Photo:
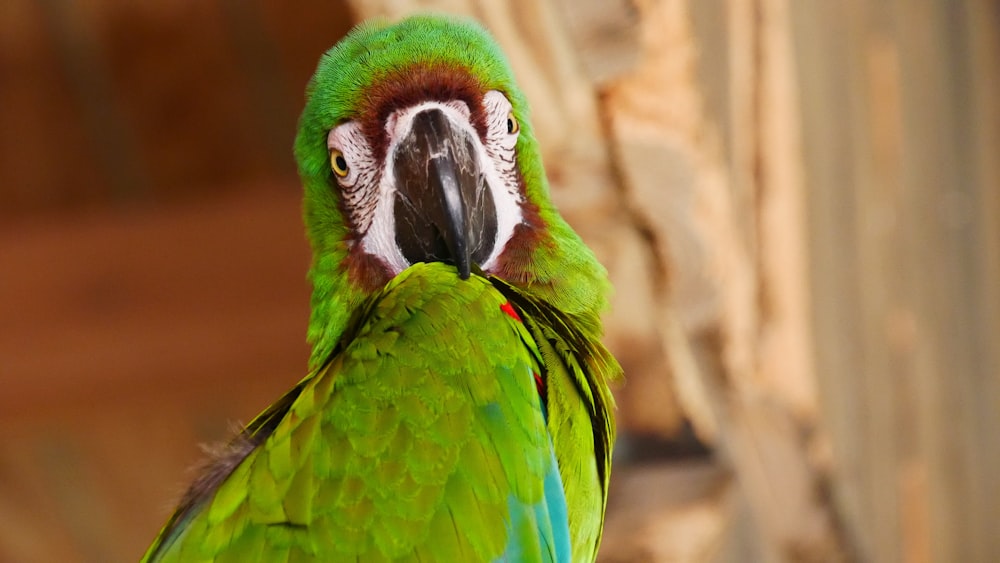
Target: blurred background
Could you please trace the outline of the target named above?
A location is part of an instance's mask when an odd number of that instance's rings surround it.
[[[611,271],[617,290],[606,339],[625,367],[628,381],[617,389],[620,433],[601,561],[828,561],[983,562],[1000,560],[1000,114],[1000,4],[994,1],[590,0],[170,0],[4,0],[0,6],[0,562],[136,561],[153,538],[202,457],[197,444],[224,439],[236,423],[248,421],[305,373],[309,254],[300,223],[300,193],[290,150],[305,84],[320,54],[361,19],[431,9],[473,15],[501,41],[529,98],[557,203]]]

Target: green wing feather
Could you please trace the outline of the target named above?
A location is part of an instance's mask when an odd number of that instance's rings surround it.
[[[614,402],[608,383],[621,377],[621,367],[600,341],[600,322],[596,316],[566,314],[553,307],[550,303],[500,279],[490,278],[494,285],[503,292],[519,311],[530,334],[540,350],[545,382],[549,432],[552,438],[567,501],[570,533],[575,561],[595,561],[600,543],[609,482],[615,430],[613,414]]]
[[[481,276],[462,282],[450,266],[419,263],[397,277],[370,301],[367,315],[336,357],[286,395],[283,415],[270,408],[250,426],[259,431],[271,425],[271,433],[239,463],[211,495],[191,502],[188,512],[173,519],[146,556],[149,561],[290,561],[317,558],[329,560],[361,560],[486,561],[503,555],[510,534],[539,529],[537,521],[513,532],[508,517],[511,500],[532,506],[543,500],[545,474],[552,470],[551,445],[533,376],[539,355],[525,326],[501,310],[507,299]]]

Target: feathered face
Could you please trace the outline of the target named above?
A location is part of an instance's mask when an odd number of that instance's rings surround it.
[[[606,304],[607,276],[588,248],[557,213],[550,200],[541,155],[528,118],[528,106],[499,47],[482,27],[467,20],[417,15],[392,25],[379,21],[359,26],[323,56],[309,85],[295,145],[295,154],[304,189],[304,217],[314,257],[309,276],[313,286],[309,339],[314,345],[311,365],[318,366],[329,357],[342,336],[353,311],[410,264],[435,260],[455,265],[459,276],[468,277],[476,268],[547,301],[566,313],[591,314]]]
[[[379,82],[358,118],[335,125],[326,136],[332,174],[340,193],[340,205],[350,228],[350,255],[359,267],[381,268],[387,280],[416,262],[439,261],[455,265],[461,277],[468,278],[474,264],[486,271],[496,270],[503,254],[519,226],[530,220],[517,163],[516,146],[520,128],[508,98],[498,90],[480,91],[471,78],[451,69],[421,70],[396,74]]]

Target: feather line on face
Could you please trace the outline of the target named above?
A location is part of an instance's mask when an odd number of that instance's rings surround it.
[[[432,109],[440,110],[454,127],[476,140],[473,144],[481,175],[481,182],[489,192],[495,205],[497,231],[490,253],[480,266],[485,271],[491,271],[518,226],[523,222],[522,197],[518,179],[515,151],[517,129],[510,126],[512,104],[499,91],[490,91],[483,96],[482,105],[486,115],[486,132],[483,140],[470,120],[471,113],[467,104],[461,100],[427,101],[394,111],[385,120],[384,129],[388,139],[383,166],[378,163],[360,125],[352,121],[333,128],[328,135],[328,150],[340,152],[347,163],[347,173],[338,180],[346,210],[363,251],[380,259],[389,270],[390,278],[410,265],[396,242],[396,221],[394,206],[398,193],[393,164],[400,142],[410,130],[414,115]]]

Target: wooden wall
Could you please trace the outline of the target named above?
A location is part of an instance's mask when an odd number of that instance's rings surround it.
[[[223,437],[230,422],[247,420],[300,377],[305,360],[306,264],[290,145],[304,84],[319,54],[359,19],[433,9],[468,14],[487,24],[503,45],[529,98],[557,203],[608,267],[618,292],[607,318],[607,341],[626,368],[628,380],[617,392],[621,428],[602,561],[994,561],[1000,559],[1000,478],[1000,121],[1000,4],[986,0],[795,2],[788,0],[467,0],[250,3],[10,0],[0,13],[0,313],[0,561],[134,561],[153,536],[198,454],[196,443]]]
[[[352,26],[353,15],[343,2],[311,0],[269,1],[245,3],[232,0],[137,2],[122,0],[8,0],[0,8],[0,115],[0,215],[104,205],[110,202],[164,202],[222,192],[247,182],[294,179],[294,163],[288,158],[305,85],[319,55]]]
[[[1000,540],[995,525],[1000,514],[1000,294],[1000,4],[993,2],[853,2],[836,7],[796,5],[792,12],[799,60],[809,218],[810,272],[817,372],[833,454],[831,481],[837,508],[859,554],[871,561],[991,561],[1000,557]]]

